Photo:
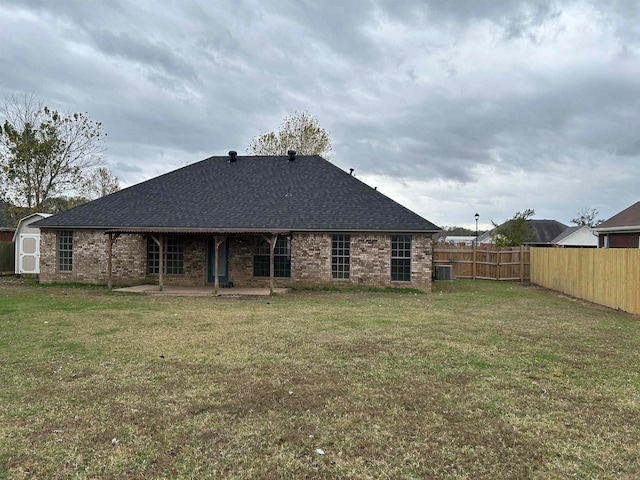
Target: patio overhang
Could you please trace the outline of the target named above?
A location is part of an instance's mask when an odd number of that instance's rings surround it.
[[[291,230],[285,229],[266,229],[244,228],[213,228],[167,227],[138,227],[134,228],[124,227],[118,228],[110,228],[105,230],[105,234],[187,234],[227,235],[232,234],[263,235],[267,234],[272,235],[287,235],[291,233]]]
[[[209,236],[213,238],[215,251],[214,278],[214,288],[216,295],[219,289],[218,264],[219,259],[218,248],[229,235],[246,235],[261,236],[270,244],[270,285],[269,290],[272,295],[274,288],[275,264],[275,248],[278,235],[291,235],[291,230],[279,229],[227,228],[151,227],[142,227],[130,228],[107,228],[103,234],[108,235],[107,248],[107,280],[109,292],[113,290],[112,272],[113,245],[119,236],[125,234],[130,234],[148,236],[156,242],[159,248],[159,263],[158,290],[163,291],[164,249],[166,235],[194,235]]]

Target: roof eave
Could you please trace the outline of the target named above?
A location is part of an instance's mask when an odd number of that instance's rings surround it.
[[[258,234],[289,234],[291,231],[287,229],[255,228],[188,228],[147,227],[143,228],[98,228],[98,230],[105,230],[105,234],[115,233],[124,234],[150,234],[157,233],[161,234],[165,233],[172,234],[247,234],[251,233]]]
[[[101,226],[57,225],[47,225],[37,228],[50,229],[81,230],[105,230],[105,233],[212,233],[276,233],[307,232],[311,233],[332,232],[370,233],[399,234],[433,234],[443,231],[439,229],[387,229],[365,228],[281,228],[260,227],[248,228],[210,228],[188,227],[145,227]]]
[[[592,229],[598,233],[623,232],[627,232],[640,231],[640,226],[620,226],[616,227],[605,227],[603,228],[595,227]]]
[[[433,234],[441,232],[441,229],[386,229],[364,228],[352,229],[354,228],[324,228],[322,229],[291,229],[294,231],[304,233],[342,232],[359,233],[363,233],[404,234]]]

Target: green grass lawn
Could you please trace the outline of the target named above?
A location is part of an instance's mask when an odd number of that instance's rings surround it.
[[[411,293],[304,292],[259,299],[123,296],[107,294],[103,289],[48,287],[5,281],[0,284],[0,478],[190,478],[259,479],[586,478],[637,478],[640,466],[640,323],[637,317],[590,305],[541,289],[511,283],[460,281],[437,283],[431,296]]]

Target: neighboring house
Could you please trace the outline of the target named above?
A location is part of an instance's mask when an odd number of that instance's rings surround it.
[[[598,244],[599,248],[640,248],[640,202],[638,202],[593,228],[598,233]]]
[[[15,232],[15,228],[7,227],[0,226],[0,242],[11,242]]]
[[[479,245],[486,244],[493,244],[493,240],[491,236],[493,230],[491,230],[479,235],[477,242]]]
[[[576,226],[572,227],[569,227],[563,232],[551,241],[551,244],[558,247],[585,248],[596,248],[598,243],[598,238],[590,228],[586,226]]]
[[[20,220],[14,234],[12,240],[15,244],[15,274],[39,274],[40,245],[40,230],[31,225],[35,222],[51,216],[51,214],[41,213],[34,213]]]
[[[429,291],[432,277],[432,235],[441,229],[318,156],[296,156],[294,151],[287,156],[241,156],[229,151],[229,156],[212,157],[37,222],[41,235],[40,280],[44,282],[73,282],[135,284],[154,282],[177,285],[264,286],[353,286],[408,287]]]
[[[444,234],[437,238],[437,243],[445,244],[464,245],[473,245],[476,239],[475,235],[471,236],[448,235]]]
[[[527,220],[527,225],[533,230],[534,234],[531,238],[524,242],[524,245],[529,246],[552,246],[554,239],[568,228],[568,226],[555,220],[548,220]]]
[[[524,246],[531,246],[544,247],[553,246],[553,240],[565,231],[569,227],[555,220],[531,220],[526,220],[527,226],[534,232],[531,238],[524,242]],[[477,243],[484,244],[493,244],[494,242],[492,236],[494,229],[480,236]]]

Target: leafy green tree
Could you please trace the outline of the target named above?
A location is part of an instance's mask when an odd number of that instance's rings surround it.
[[[527,209],[522,212],[518,212],[510,219],[499,225],[492,221],[492,223],[495,227],[491,235],[495,245],[501,247],[511,247],[523,245],[528,240],[532,238],[534,234],[533,230],[527,225],[527,220],[535,214],[534,209]]]
[[[588,209],[586,207],[579,212],[577,217],[571,220],[571,222],[577,225],[582,226],[594,227],[598,225],[604,221],[603,219],[597,219],[598,211],[594,208]]]
[[[289,150],[294,150],[301,155],[321,155],[327,159],[332,149],[330,137],[326,130],[320,126],[316,117],[305,111],[300,113],[296,112],[290,116],[286,116],[278,132],[264,133],[252,139],[246,152],[255,155],[286,155]]]
[[[0,194],[5,201],[30,213],[42,210],[49,200],[80,188],[85,181],[88,174],[104,160],[104,135],[101,123],[92,121],[85,114],[73,113],[62,114],[45,106],[32,93],[21,96],[8,97],[0,111],[6,119],[0,127]]]

